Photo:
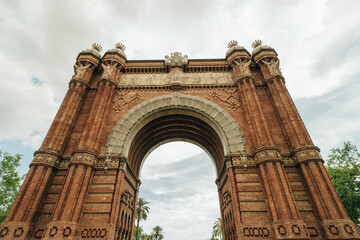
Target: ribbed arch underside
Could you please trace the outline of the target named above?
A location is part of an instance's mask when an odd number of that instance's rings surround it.
[[[141,129],[138,132],[135,136],[131,144],[128,158],[130,166],[138,177],[143,162],[148,154],[155,146],[173,139],[187,141],[195,143],[203,148],[212,158],[218,174],[222,169],[224,162],[224,150],[221,139],[213,128],[203,121],[195,117],[181,114],[173,114],[160,117],[149,122]]]

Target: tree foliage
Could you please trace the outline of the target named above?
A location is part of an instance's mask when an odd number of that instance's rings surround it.
[[[138,233],[140,220],[146,220],[150,209],[149,206],[146,206],[150,203],[148,202],[142,198],[139,198],[138,201],[137,205],[136,214],[137,223],[136,230],[135,239],[138,240],[140,239],[140,234]]]
[[[158,225],[154,227],[151,235],[152,235],[155,240],[162,240],[164,237],[163,228]]]
[[[218,219],[214,222],[213,227],[213,231],[211,239],[217,239],[222,240],[222,227],[221,218],[216,218]]]
[[[3,153],[0,149],[0,224],[3,223],[12,205],[13,201],[14,201],[19,190],[21,185],[20,184],[24,176],[19,176],[17,169],[20,165],[20,161],[22,156],[19,154],[12,156],[5,152]]]
[[[349,215],[350,219],[360,226],[360,155],[355,145],[352,145],[349,141],[344,143],[342,148],[335,148],[331,149],[328,158],[326,165],[327,170],[332,181]]]

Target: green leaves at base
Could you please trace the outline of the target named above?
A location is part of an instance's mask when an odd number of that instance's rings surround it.
[[[3,223],[16,197],[21,185],[20,184],[24,177],[24,176],[20,177],[18,172],[16,168],[20,166],[21,155],[17,154],[14,157],[5,152],[0,151],[0,224]]]
[[[326,168],[333,183],[348,213],[351,220],[360,228],[360,155],[355,145],[352,145],[349,141],[344,143],[342,148],[334,148],[330,150],[326,164]]]

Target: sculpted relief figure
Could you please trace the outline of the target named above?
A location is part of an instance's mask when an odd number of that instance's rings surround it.
[[[108,78],[111,74],[115,65],[117,64],[115,62],[114,64],[112,63],[108,65],[104,65],[106,64],[102,63],[103,73],[103,78]]]
[[[279,67],[279,60],[277,58],[273,58],[269,61],[262,60],[262,61],[267,67],[271,76],[281,75],[281,73]]]
[[[247,76],[251,75],[250,72],[249,67],[251,63],[252,62],[248,59],[249,60],[245,61],[240,58],[236,61],[235,60],[236,65],[238,65],[242,76]]]
[[[74,65],[74,69],[75,73],[73,77],[74,78],[81,78],[84,74],[87,68],[91,66],[91,64],[85,65],[80,64],[82,63],[77,63]]]

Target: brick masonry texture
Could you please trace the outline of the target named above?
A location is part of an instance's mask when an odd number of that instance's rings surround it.
[[[140,182],[139,169],[147,153],[153,148],[169,140],[184,140],[201,144],[212,156],[216,165],[218,189],[224,239],[360,239],[356,226],[351,221],[324,167],[319,150],[313,143],[286,88],[275,50],[256,40],[252,54],[232,40],[225,59],[189,59],[177,52],[163,60],[126,60],[123,44],[117,44],[116,48],[108,51],[101,57],[99,45],[94,45],[92,49],[81,52],[78,56],[74,67],[75,73],[70,82],[68,91],[42,145],[35,155],[26,178],[5,222],[0,226],[0,239],[133,239],[136,206]]]

